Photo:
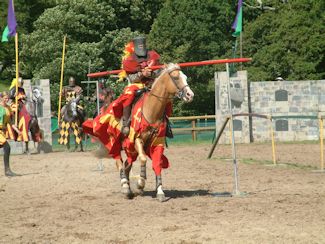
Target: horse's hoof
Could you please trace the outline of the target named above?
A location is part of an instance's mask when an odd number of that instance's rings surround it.
[[[138,194],[136,195],[143,196],[144,195],[144,191],[145,190],[138,188],[136,192]]]
[[[145,179],[141,177],[140,178],[139,180],[138,178],[137,185],[137,189],[142,190],[144,189],[145,185]]]
[[[165,194],[157,194],[156,197],[159,202],[165,202],[166,200]]]
[[[121,189],[121,193],[126,197],[124,198],[131,199],[133,196],[132,192],[129,186],[125,187],[127,186],[123,187],[122,185]]]

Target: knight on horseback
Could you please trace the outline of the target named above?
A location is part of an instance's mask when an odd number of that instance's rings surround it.
[[[61,112],[64,114],[67,108],[67,104],[70,102],[75,103],[77,107],[78,110],[83,111],[83,107],[80,104],[80,102],[82,98],[83,89],[80,86],[76,85],[76,81],[74,77],[70,77],[69,80],[69,84],[68,86],[64,86],[62,91],[62,95],[65,99],[66,104],[63,107]]]
[[[16,141],[25,143],[25,153],[29,154],[28,144],[29,140],[29,136],[28,134],[31,117],[27,109],[26,105],[27,101],[27,97],[25,91],[23,87],[24,83],[22,77],[18,77],[18,91],[16,95],[16,88],[17,80],[15,79],[12,81],[9,92],[9,97],[11,100],[11,107],[13,111],[17,111],[18,115],[17,127],[20,133],[17,134],[15,139]],[[41,136],[35,141],[39,142],[41,140]],[[16,97],[18,102],[18,107],[16,107]]]
[[[70,77],[68,86],[64,86],[62,91],[62,95],[65,100],[65,104],[61,110],[60,127],[60,133],[59,144],[63,145],[67,145],[67,148],[70,149],[70,130],[72,129],[73,133],[75,137],[76,149],[79,144],[81,147],[81,151],[83,151],[82,140],[82,135],[80,126],[83,122],[85,116],[83,107],[82,107],[81,103],[83,96],[82,97],[83,90],[80,86],[76,85],[76,81],[74,77]]]
[[[160,55],[156,51],[152,50],[148,50],[146,47],[146,41],[145,37],[135,37],[131,45],[133,44],[133,50],[130,51],[129,56],[124,58],[122,62],[123,69],[126,73],[126,78],[130,84],[124,89],[122,97],[119,101],[123,106],[123,115],[122,119],[123,123],[122,132],[126,137],[129,133],[130,129],[130,117],[132,104],[135,97],[140,95],[144,91],[153,83],[154,79],[159,76],[159,70],[155,71],[152,71],[151,66],[161,64],[159,63]]]
[[[126,197],[131,197],[132,193],[129,182],[129,175],[133,163],[139,158],[141,165],[141,169],[137,185],[138,190],[142,192],[145,186],[146,176],[146,169],[147,155],[152,161],[152,167],[156,176],[156,182],[157,198],[163,202],[165,198],[162,185],[162,169],[169,168],[169,162],[164,153],[165,137],[168,136],[168,118],[171,114],[172,108],[172,102],[175,96],[182,99],[185,102],[192,102],[194,94],[187,83],[187,78],[178,65],[172,64],[165,65],[163,69],[158,71],[152,71],[151,66],[159,64],[159,60],[160,56],[154,51],[148,51],[145,46],[145,38],[139,37],[134,39],[132,43],[126,46],[130,54],[123,59],[123,68],[126,79],[131,83],[126,87],[121,95],[109,105],[106,111],[92,120],[87,120],[83,125],[84,133],[97,137],[108,150],[109,155],[115,160],[118,169],[120,173],[121,185],[121,191]],[[135,103],[132,108],[132,104],[139,92],[144,94]],[[128,159],[124,161],[121,154],[123,148]]]

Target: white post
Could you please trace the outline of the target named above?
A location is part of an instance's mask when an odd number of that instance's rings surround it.
[[[238,176],[238,168],[236,156],[235,136],[234,130],[233,115],[233,114],[231,102],[230,89],[230,78],[229,63],[226,63],[226,68],[228,83],[228,103],[230,116],[231,134],[232,138],[231,142],[232,146],[232,156],[234,168],[234,178],[235,184],[234,195],[240,195],[239,189]]]

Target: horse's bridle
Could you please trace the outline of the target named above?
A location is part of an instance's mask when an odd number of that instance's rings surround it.
[[[176,70],[181,70],[178,64],[173,64],[166,68],[165,72],[167,72],[174,84],[178,91],[177,90],[177,95],[175,95],[179,98],[182,98],[184,96],[184,92],[185,88],[189,86],[188,84],[185,85],[181,88],[180,88],[178,83],[180,78],[180,75],[177,77],[171,75],[172,72]],[[151,92],[150,93],[150,94],[158,98],[171,99],[173,99],[173,97],[161,97],[156,95]]]
[[[172,66],[167,68],[167,71],[172,80],[178,91],[177,90],[177,94],[176,96],[180,98],[182,98],[184,96],[184,92],[185,88],[189,86],[188,84],[184,85],[181,89],[178,85],[178,82],[180,78],[180,75],[177,77],[171,75],[172,72],[176,70],[180,71],[181,70],[179,66],[180,65],[175,64],[173,65]]]

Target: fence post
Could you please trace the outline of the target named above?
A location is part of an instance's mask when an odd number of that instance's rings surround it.
[[[196,129],[196,121],[194,118],[192,121],[192,140],[195,141],[196,141],[197,137],[196,139],[196,132],[195,127]]]
[[[270,132],[272,144],[272,154],[273,164],[275,165],[277,164],[276,159],[275,143],[274,134],[273,126],[272,122],[272,118],[273,117],[269,116],[270,126]]]
[[[321,159],[320,166],[320,170],[323,171],[324,169],[324,159],[323,142],[323,119],[320,115],[319,118],[319,124],[320,140],[320,155]]]

